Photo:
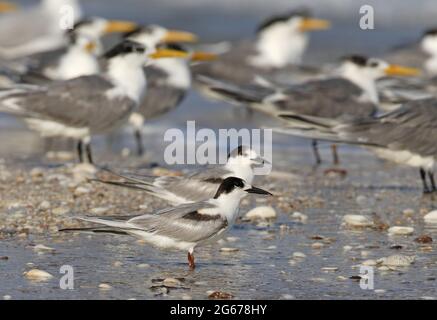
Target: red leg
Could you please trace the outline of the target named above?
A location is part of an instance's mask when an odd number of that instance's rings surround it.
[[[188,261],[190,270],[194,270],[195,269],[195,265],[194,254],[191,254],[189,251],[188,254]]]

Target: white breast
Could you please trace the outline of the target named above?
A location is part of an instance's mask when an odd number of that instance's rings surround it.
[[[171,59],[161,59],[154,61],[152,65],[162,70],[168,74],[168,77],[166,81],[171,86],[185,90],[190,89],[192,80],[190,70],[186,61],[182,59],[175,59],[169,58]]]

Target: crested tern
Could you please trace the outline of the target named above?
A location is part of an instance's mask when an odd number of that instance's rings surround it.
[[[96,217],[78,217],[79,220],[101,225],[97,227],[72,229],[64,229],[59,231],[84,231],[88,232],[130,235],[145,241],[149,244],[161,249],[183,250],[188,252],[188,263],[191,270],[195,270],[194,248],[217,241],[232,227],[238,217],[241,200],[249,194],[272,195],[267,191],[252,186],[240,178],[228,177],[221,182],[213,197],[204,201],[187,204],[129,218],[125,221],[116,219],[112,220]]]
[[[168,176],[158,177],[133,174],[120,175],[110,171],[110,172],[123,180],[96,180],[96,181],[112,185],[130,188],[143,191],[153,196],[163,199],[173,205],[177,205],[205,200],[212,197],[218,186],[228,177],[235,177],[240,178],[250,184],[254,181],[254,167],[267,162],[257,154],[256,151],[246,146],[239,146],[229,154],[226,164],[222,166],[211,166],[192,173],[187,176]]]
[[[379,99],[375,81],[387,75],[415,76],[420,72],[416,69],[395,65],[391,65],[380,59],[366,57],[359,55],[352,55],[343,58],[343,62],[337,71],[338,76],[317,80],[309,81],[299,85],[278,89],[266,88],[254,85],[238,87],[214,81],[210,90],[234,103],[246,105],[276,118],[278,114],[308,115],[320,117],[349,120],[365,116],[373,116],[378,110]],[[316,141],[313,141],[313,151],[318,165],[321,161]],[[338,164],[338,157],[335,144],[332,149],[334,162]],[[287,129],[275,128],[276,131],[286,133]]]
[[[208,96],[216,97],[208,90],[208,86],[204,84],[204,77],[215,79],[226,82],[232,83],[236,85],[252,83],[260,83],[265,84],[265,80],[271,80],[271,75],[276,73],[291,65],[294,66],[302,64],[302,57],[308,45],[308,31],[328,29],[331,24],[325,20],[312,18],[310,12],[305,10],[295,10],[287,13],[274,16],[263,22],[258,28],[255,41],[243,41],[239,44],[232,47],[230,51],[219,56],[218,60],[211,63],[201,64],[193,67],[194,78],[196,86],[200,91]]]
[[[327,119],[303,115],[286,115],[282,116],[291,124],[287,132],[294,135],[323,140],[360,145],[370,148],[378,157],[397,163],[419,168],[423,186],[423,193],[437,192],[433,171],[437,155],[435,140],[437,117],[437,102],[435,98],[410,101],[392,112],[377,117],[357,119],[352,121],[344,121],[337,119]],[[428,174],[430,182],[429,186],[426,179]]]
[[[19,85],[12,88],[0,91],[0,112],[8,113],[25,119],[30,128],[36,130],[44,137],[60,136],[77,140],[79,160],[83,161],[83,144],[85,147],[88,159],[92,164],[91,148],[90,144],[92,135],[105,133],[123,124],[138,106],[146,88],[146,78],[142,67],[147,59],[171,56],[172,52],[168,50],[164,54],[136,42],[126,40],[109,51],[105,54],[106,64],[105,72],[97,75],[85,76],[64,81],[58,81],[42,86]],[[173,53],[179,55],[179,52]]]

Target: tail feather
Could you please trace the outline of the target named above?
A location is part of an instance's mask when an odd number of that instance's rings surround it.
[[[317,117],[304,115],[281,113],[278,117],[288,122],[291,127],[298,126],[296,127],[312,128],[326,131],[330,131],[337,125],[341,124],[338,120],[334,119]]]
[[[60,232],[72,232],[91,233],[97,233],[102,234],[100,233],[106,234],[125,235],[129,235],[128,233],[122,230],[118,229],[113,229],[105,227],[91,227],[87,228],[71,228],[61,229],[57,231]]]

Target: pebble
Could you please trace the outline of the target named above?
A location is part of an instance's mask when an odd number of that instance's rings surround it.
[[[430,224],[437,224],[437,210],[434,210],[425,215],[424,218],[425,223]]]
[[[40,203],[39,208],[40,210],[45,211],[50,209],[51,207],[51,205],[49,201],[44,201]]]
[[[414,228],[412,227],[394,226],[392,228],[391,226],[388,230],[389,235],[410,235],[414,233]]]
[[[408,208],[408,209],[403,210],[403,212],[402,212],[404,216],[409,217],[411,217],[415,215],[415,211],[412,209]]]
[[[119,261],[115,261],[113,264],[114,267],[120,267],[124,264],[123,263]]]
[[[31,177],[34,178],[39,178],[43,176],[44,174],[44,169],[40,168],[33,168],[30,172]]]
[[[310,246],[314,249],[320,249],[324,247],[324,244],[319,242],[315,242],[317,243],[314,243]]]
[[[111,290],[112,288],[112,286],[108,284],[104,283],[100,283],[102,284],[99,284],[98,288],[101,290]]]
[[[433,241],[433,240],[430,236],[426,235],[423,235],[415,239],[415,242],[426,244],[428,243],[432,243]]]
[[[343,245],[343,250],[346,252],[352,250],[353,248],[353,247],[349,245],[345,245],[344,247]]]
[[[247,219],[251,220],[255,220],[259,219],[264,220],[272,219],[276,218],[277,214],[274,208],[272,207],[266,206],[262,206],[264,207],[257,207],[249,211],[245,216]]]
[[[33,269],[29,271],[24,273],[24,276],[28,279],[32,281],[46,281],[54,277],[49,273],[45,271],[37,269]]]
[[[361,215],[346,215],[343,217],[343,221],[348,225],[352,227],[370,227],[374,225],[373,221],[369,218],[365,216]]]
[[[238,252],[239,250],[238,248],[222,247],[224,248],[220,248],[220,252],[227,253],[231,253]]]
[[[96,207],[98,208],[93,208],[90,210],[91,214],[96,215],[103,215],[107,213],[107,212],[111,210],[111,207]]]
[[[386,290],[382,289],[376,289],[373,291],[377,294],[381,294],[386,293]]]
[[[9,295],[4,295],[3,298],[3,300],[10,300],[13,298]]]
[[[295,296],[288,294],[283,294],[280,299],[285,300],[294,300],[296,299]]]
[[[165,278],[162,283],[165,287],[172,288],[178,288],[182,286],[182,282],[179,280],[175,278]]]
[[[208,298],[211,299],[232,299],[234,296],[232,294],[224,292],[214,291],[212,292],[208,291]]]
[[[145,269],[150,268],[150,265],[148,264],[140,264],[136,266],[141,269]]]
[[[79,197],[83,195],[89,194],[91,191],[90,189],[83,187],[77,187],[74,192],[74,195],[77,197]]]
[[[324,267],[320,269],[323,271],[326,272],[334,272],[338,271],[338,267]]]
[[[303,259],[307,257],[304,253],[300,252],[294,252],[293,255],[294,258],[299,258]]]
[[[378,264],[389,267],[405,267],[410,265],[415,262],[415,257],[413,256],[397,255],[393,255],[388,257],[379,259],[377,260]]]
[[[41,244],[37,244],[39,245],[35,245],[33,249],[35,252],[42,253],[51,252],[55,252],[55,249]]]
[[[308,219],[308,216],[299,212],[292,212],[294,213],[290,216],[294,219],[299,221],[303,223],[306,223]]]
[[[181,297],[182,300],[193,300],[193,297],[189,295],[185,294],[184,293]]]

